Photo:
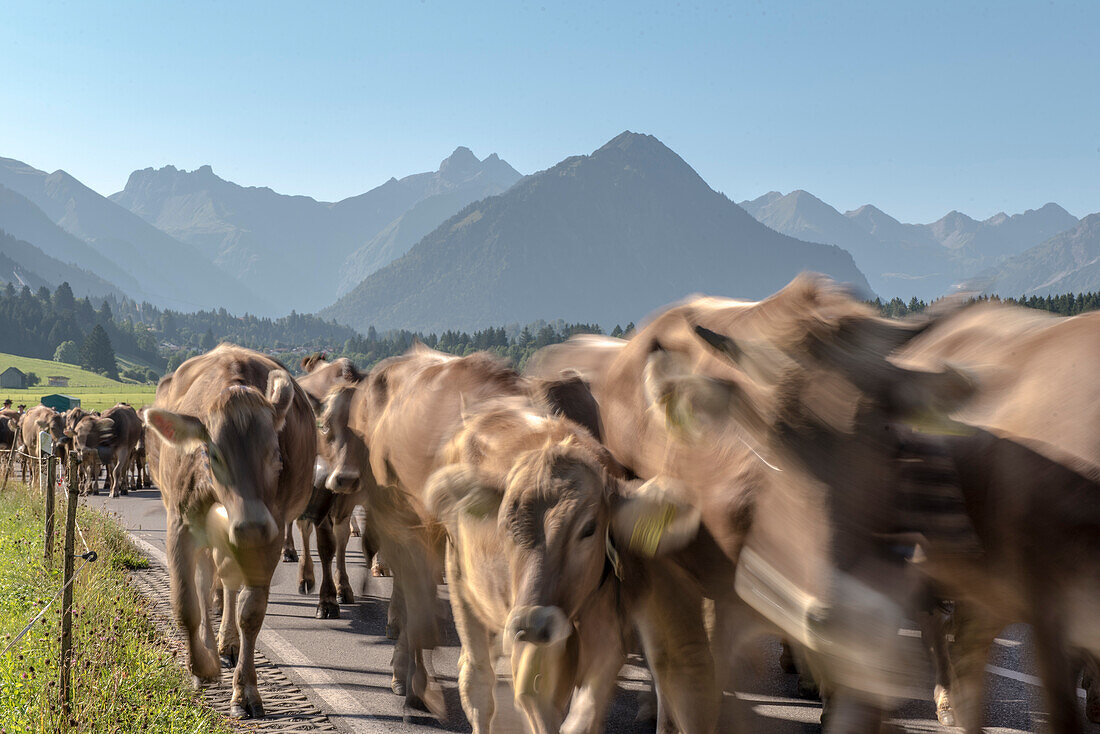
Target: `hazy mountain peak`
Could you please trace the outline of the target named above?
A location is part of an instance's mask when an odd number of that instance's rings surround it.
[[[637,153],[648,151],[673,152],[653,135],[624,131],[613,138],[594,152],[591,156],[595,157],[605,152],[616,149],[626,152]]]
[[[457,176],[465,177],[475,172],[481,162],[470,149],[464,146],[459,146],[445,159],[441,162],[438,171],[443,175],[449,178]]]
[[[322,314],[364,329],[368,325],[422,329],[473,328],[514,320],[525,322],[549,316],[611,323],[627,321],[695,290],[755,297],[773,292],[802,270],[827,272],[865,292],[870,289],[847,253],[836,247],[799,241],[768,229],[708,185],[689,165],[656,138],[627,131],[588,155],[572,156],[543,171],[527,176],[507,191],[469,205],[427,233],[401,257],[370,275]]]

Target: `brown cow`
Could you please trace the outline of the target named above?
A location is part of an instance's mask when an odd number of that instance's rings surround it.
[[[126,403],[121,403],[103,412],[102,416],[86,415],[80,419],[73,430],[72,440],[74,449],[83,460],[87,460],[93,464],[97,460],[105,467],[110,490],[109,498],[128,494],[129,482],[128,472],[132,453],[141,435],[141,420],[134,409]],[[92,490],[95,494],[96,475],[92,475]]]
[[[190,359],[159,383],[154,406],[145,412],[149,442],[147,447],[149,467],[167,509],[167,540],[173,610],[187,635],[191,670],[198,681],[214,681],[219,677],[218,651],[229,664],[236,659],[231,710],[234,716],[263,716],[254,663],[255,642],[265,615],[271,578],[279,562],[284,523],[300,514],[308,501],[316,449],[316,430],[310,402],[282,365],[259,353],[224,343],[206,354]],[[203,545],[210,547],[223,585],[224,609],[217,651],[213,647],[209,593],[213,569],[208,555],[199,551]],[[196,561],[201,575],[196,586]]]
[[[638,627],[671,717],[682,733],[713,732],[717,720],[718,698],[703,620],[701,591],[682,571],[635,551],[641,525],[667,516],[677,517],[647,552],[669,553],[693,539],[698,527],[698,513],[630,489],[608,472],[620,470],[587,430],[567,419],[554,417],[523,398],[479,404],[444,450],[443,467],[433,474],[426,494],[431,511],[448,529],[447,571],[453,612],[462,643],[458,680],[464,708],[476,734],[492,731],[495,643],[500,638],[511,661],[516,701],[534,733],[600,731],[633,624]]]
[[[49,407],[41,404],[33,407],[25,413],[20,423],[23,451],[37,459],[41,458],[38,440],[39,432],[48,431],[53,440],[55,448],[64,446],[67,442],[67,438],[64,433],[64,424],[61,414]],[[31,482],[37,481],[40,464],[38,460],[31,460]]]
[[[968,428],[954,442],[971,520],[986,549],[981,563],[939,563],[933,544],[928,570],[941,584],[942,593],[957,600],[951,654],[954,699],[949,705],[947,669],[938,669],[937,705],[942,720],[951,720],[950,705],[967,731],[979,731],[984,712],[984,668],[994,637],[1005,625],[1021,621],[1031,623],[1054,731],[1078,732],[1075,662],[1065,651],[1071,647],[1098,653],[1100,586],[1100,423],[1100,386],[1089,370],[1100,355],[1100,313],[1065,319],[1027,309],[986,303],[974,305],[940,322],[896,354],[900,363],[925,367],[947,362],[964,365],[981,376],[979,393],[952,417]],[[1100,717],[1095,679],[1089,687],[1088,714],[1094,720]]]
[[[926,406],[952,405],[970,389],[960,375],[910,372],[892,366],[882,357],[922,329],[873,317],[868,308],[821,280],[804,277],[761,303],[695,298],[658,315],[629,342],[588,339],[546,349],[531,367],[535,374],[554,375],[563,367],[582,369],[601,408],[608,447],[619,461],[643,479],[666,474],[681,482],[702,514],[706,540],[684,553],[683,564],[702,579],[722,618],[738,606],[735,592],[802,648],[818,678],[855,708],[889,706],[894,699],[915,694],[919,651],[896,635],[909,609],[916,582],[884,536],[897,530],[889,488],[900,484],[904,439],[894,424]],[[700,336],[737,338],[743,364],[734,366]],[[811,357],[830,355],[834,364],[818,366]],[[850,726],[839,716],[830,726]]]
[[[341,358],[327,363],[325,352],[311,354],[301,360],[301,367],[306,374],[297,380],[299,384],[309,397],[316,413],[320,416],[320,404],[328,393],[337,385],[357,384],[363,379],[363,375],[348,358]],[[283,554],[284,562],[299,562],[299,585],[305,583],[311,591],[313,583],[311,563],[307,546],[304,556],[300,558],[294,545],[292,520],[286,527]],[[313,496],[311,506],[321,502],[326,506],[330,498]],[[305,536],[306,529],[301,529],[304,542],[308,542]]]
[[[309,550],[309,538],[313,528],[317,529],[317,543],[322,569],[322,581],[319,590],[318,618],[339,618],[339,603],[354,603],[355,596],[346,567],[346,547],[351,534],[351,519],[355,508],[365,504],[370,491],[375,489],[372,475],[349,492],[344,487],[338,492],[327,486],[332,466],[341,461],[340,452],[345,451],[344,442],[336,439],[341,426],[346,427],[350,395],[346,389],[361,382],[365,376],[346,357],[325,363],[323,353],[302,359],[302,366],[307,372],[298,383],[310,398],[318,418],[318,456],[315,468],[313,492],[307,510],[297,521],[303,542],[303,551],[299,563],[299,593],[310,593],[315,583],[312,560]],[[365,560],[369,565],[376,549],[370,531],[361,534]],[[332,562],[335,555],[336,562],[337,582],[333,581]],[[288,528],[288,546],[293,547],[292,536]]]

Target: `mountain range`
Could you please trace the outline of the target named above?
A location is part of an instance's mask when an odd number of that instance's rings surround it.
[[[959,288],[1011,295],[1100,290],[1100,213],[1080,220],[1054,203],[1013,215],[1001,213],[980,222],[956,210],[928,224],[903,223],[871,204],[843,213],[806,191],[774,192],[736,204],[710,188],[686,162],[652,136],[625,132],[589,155],[572,156],[526,178],[495,154],[482,159],[460,146],[433,171],[392,179],[359,195],[334,202],[281,194],[265,187],[245,187],[218,177],[209,165],[188,172],[171,166],[134,171],[123,190],[105,199],[62,170],[47,173],[14,159],[0,158],[0,282],[53,287],[65,279],[79,296],[123,295],[177,310],[215,309],[270,315],[312,310],[356,328],[464,329],[553,318],[607,324],[633,322],[659,305],[696,291],[751,298],[767,295],[802,270],[825,271],[870,296],[931,299]]]
[[[311,311],[327,304],[381,266],[403,254],[409,247],[447,218],[472,201],[504,191],[520,178],[520,174],[494,154],[481,161],[468,148],[459,147],[432,172],[394,178],[363,194],[330,204],[307,197],[281,194],[265,187],[244,187],[218,177],[208,165],[189,172],[169,166],[132,172],[124,189],[109,199],[170,235],[197,248],[220,269],[258,293],[266,294],[284,308]]]
[[[866,205],[844,214],[806,191],[797,190],[785,195],[774,191],[739,204],[759,221],[780,232],[807,240],[838,245],[850,252],[876,292],[883,297],[899,296],[906,299],[914,295],[929,300],[961,287],[976,276],[1076,225],[1078,219],[1053,202],[1011,217],[1003,212],[981,222],[955,210],[931,224],[905,224],[872,205]]]
[[[1036,295],[1041,296],[1094,291],[1100,290],[1100,212],[1085,217],[1073,227],[1005,261],[997,267],[983,272],[975,278],[975,286],[986,292],[996,292],[1003,296]]]
[[[804,269],[826,273],[868,295],[871,290],[849,255],[838,247],[804,242],[768,229],[723,195],[711,189],[685,161],[653,136],[625,132],[589,155],[573,156],[546,170],[524,178],[505,193],[472,204],[436,228],[399,259],[378,270],[320,315],[363,330],[369,326],[418,330],[465,329],[550,317],[610,324],[634,321],[661,305],[697,291],[760,298],[778,289]]]

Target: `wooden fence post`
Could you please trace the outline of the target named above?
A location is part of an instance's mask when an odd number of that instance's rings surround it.
[[[64,546],[64,563],[63,578],[64,588],[62,605],[60,671],[60,699],[63,713],[67,716],[70,710],[71,656],[72,634],[72,612],[73,590],[71,582],[74,571],[74,559],[76,511],[79,499],[76,463],[76,456],[70,453],[66,473],[68,489]]]
[[[45,522],[44,545],[44,558],[47,568],[52,568],[52,557],[54,541],[56,482],[57,457],[49,456],[47,467],[47,487],[45,497]]]
[[[8,453],[7,463],[5,465],[2,485],[0,485],[0,492],[6,490],[9,477],[13,471],[17,440],[13,436],[13,441]]]

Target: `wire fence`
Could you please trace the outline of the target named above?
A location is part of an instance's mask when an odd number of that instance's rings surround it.
[[[70,707],[72,656],[72,622],[73,586],[83,570],[99,556],[89,546],[82,530],[76,520],[76,512],[79,501],[79,457],[73,452],[69,452],[64,474],[64,484],[68,487],[65,509],[65,517],[62,583],[53,596],[0,653],[0,658],[12,651],[45,615],[57,600],[61,597],[60,671],[59,700],[63,711],[68,712]],[[5,491],[16,457],[31,461],[32,482],[37,475],[39,488],[44,499],[43,560],[48,569],[54,556],[53,543],[57,491],[60,484],[57,477],[58,457],[54,453],[52,442],[44,431],[39,437],[39,455],[35,456],[12,445],[7,451],[3,467],[3,480],[0,484],[0,492]],[[84,548],[82,553],[76,553],[76,537]],[[79,567],[75,567],[75,559],[83,560]]]

